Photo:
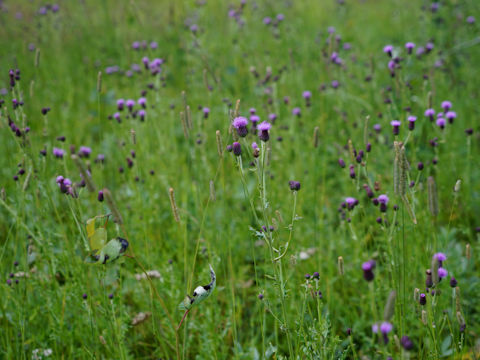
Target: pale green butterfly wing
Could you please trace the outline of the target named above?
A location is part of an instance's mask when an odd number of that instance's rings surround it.
[[[99,263],[104,264],[114,261],[124,254],[127,249],[129,244],[127,240],[119,237],[118,237],[109,241],[100,251],[98,261]]]

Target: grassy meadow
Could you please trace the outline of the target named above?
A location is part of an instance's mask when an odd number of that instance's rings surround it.
[[[480,357],[480,112],[480,2],[473,0],[408,1],[338,0],[158,0],[77,0],[48,3],[36,0],[0,1],[0,271],[0,359],[476,359]]]

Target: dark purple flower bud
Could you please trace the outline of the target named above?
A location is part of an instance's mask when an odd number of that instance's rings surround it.
[[[473,129],[471,128],[469,128],[465,130],[466,135],[468,135],[468,136],[473,134]]]
[[[450,285],[453,289],[454,288],[458,285],[457,279],[456,281],[455,277],[451,277],[450,281]]]
[[[417,167],[418,170],[421,171],[424,169],[424,164],[422,162],[418,162]]]
[[[345,168],[346,165],[344,160],[341,158],[339,158],[338,162],[341,168]]]
[[[86,300],[88,296],[87,295],[85,292],[82,296],[83,299]]]
[[[374,275],[373,270],[375,267],[375,262],[371,260],[368,261],[363,263],[362,265],[363,275],[365,280],[367,281],[371,281],[374,279]]]
[[[426,295],[423,293],[421,293],[419,299],[419,304],[423,306],[426,305]]]
[[[347,209],[351,211],[352,210],[354,209],[357,204],[358,206],[359,201],[355,198],[351,197],[347,197],[346,199],[345,197],[345,203],[347,207]]]
[[[110,293],[108,296],[109,299],[113,299],[114,295],[113,293]]]
[[[355,173],[354,165],[350,165],[349,168],[350,177],[353,179],[355,179],[356,176]]]
[[[98,200],[99,202],[103,202],[104,200],[104,195],[102,190],[101,189],[98,193]]]
[[[407,335],[403,335],[405,336],[402,336],[401,341],[400,341],[403,348],[408,351],[413,349],[413,343]]]
[[[367,143],[366,146],[366,151],[368,154],[371,150],[371,145],[372,147],[371,143]]]
[[[301,186],[300,182],[296,181],[289,181],[289,184],[290,190],[295,191],[299,191],[301,187]]]
[[[314,278],[312,279],[317,279],[318,281],[319,277],[319,273],[318,272],[314,272],[312,276]]]
[[[240,143],[236,142],[235,141],[232,145],[233,152],[235,156],[240,156],[242,152],[241,145]]]
[[[306,275],[305,273],[305,279],[309,280],[311,277],[311,275],[307,273]]]
[[[258,296],[259,301],[260,300],[263,300],[264,296],[261,292]]]
[[[41,110],[42,115],[46,115],[50,110],[50,107],[43,107]]]

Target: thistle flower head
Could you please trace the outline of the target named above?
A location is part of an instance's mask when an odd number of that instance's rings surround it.
[[[448,101],[443,101],[441,104],[442,109],[446,112],[450,109],[452,108],[452,104],[451,102],[447,100]]]

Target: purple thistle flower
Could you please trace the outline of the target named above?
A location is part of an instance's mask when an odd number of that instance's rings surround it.
[[[236,117],[233,121],[233,125],[237,130],[238,135],[241,137],[245,137],[248,133],[248,131],[247,126],[248,122],[247,118],[240,116],[238,117]]]
[[[139,98],[137,102],[138,104],[139,105],[143,107],[141,108],[146,108],[146,98],[144,97],[140,97],[142,98]]]
[[[240,143],[236,142],[235,141],[232,145],[232,149],[235,156],[240,156],[242,152],[241,145]]]
[[[259,136],[260,140],[264,141],[265,142],[269,140],[269,131],[271,128],[271,124],[265,121],[258,125],[258,129],[260,132]]]
[[[281,14],[277,14],[276,18],[279,22],[283,21],[285,17],[284,14],[280,13]]]
[[[390,123],[393,128],[393,133],[394,135],[398,135],[399,133],[399,128],[401,124],[402,123],[398,120],[392,120],[391,123]]]
[[[116,103],[117,103],[117,108],[120,112],[121,111],[124,109],[125,101],[124,99],[118,99]]]
[[[301,109],[298,107],[296,107],[292,109],[292,115],[299,117],[301,116]]]
[[[57,158],[63,158],[63,157],[65,153],[66,152],[62,149],[54,147],[53,150],[53,155]]]
[[[253,150],[259,149],[258,148],[258,146],[256,142],[253,142],[251,145]]]
[[[425,111],[424,115],[430,119],[430,121],[433,121],[434,120],[435,110],[430,108]]]
[[[408,42],[405,44],[405,48],[407,49],[408,54],[411,54],[413,49],[414,47],[415,49],[415,44],[412,42]]]
[[[373,128],[375,131],[375,132],[379,133],[381,130],[381,125],[379,124],[375,124],[374,123]]]
[[[337,80],[333,80],[331,83],[331,85],[333,89],[337,89],[340,85],[340,84]]]
[[[79,150],[79,156],[82,157],[88,158],[90,155],[92,151],[90,147],[82,146],[81,146]]]
[[[391,45],[387,45],[383,48],[383,52],[387,54],[391,57],[392,57],[393,50],[393,46]]]
[[[263,20],[263,24],[268,25],[270,25],[272,21],[271,17],[264,17]]]
[[[448,275],[448,271],[442,267],[441,266],[438,270],[438,276],[440,279],[444,278]]]
[[[368,261],[363,263],[362,265],[363,275],[365,280],[367,281],[371,281],[374,279],[374,275],[373,270],[375,268],[376,264],[374,260],[370,260]]]
[[[356,205],[358,205],[359,201],[355,198],[351,197],[346,197],[345,200],[346,205],[348,210],[353,210]]]
[[[310,99],[312,95],[310,91],[305,91],[302,93],[302,97],[305,99]]]
[[[421,46],[419,47],[418,47],[416,51],[416,55],[420,57],[422,55],[425,53],[425,48]]]
[[[327,30],[329,34],[331,34],[335,33],[335,28],[333,26],[329,26]]]
[[[133,108],[135,105],[135,101],[131,99],[129,99],[126,101],[126,105],[130,112],[132,112]]]
[[[454,120],[457,116],[456,112],[452,111],[448,111],[445,115],[445,116],[448,120],[449,123],[452,124]]]
[[[254,114],[250,116],[250,121],[252,122],[252,126],[255,127],[256,127],[257,123],[260,121],[260,117],[257,115]]]
[[[204,113],[204,118],[207,119],[209,115],[210,111],[211,110],[207,107],[203,107],[202,109],[203,115]]]
[[[140,110],[139,110],[137,115],[139,116],[141,122],[142,120],[142,123],[145,119],[146,113],[146,111],[142,109]]]
[[[300,182],[296,181],[289,181],[289,184],[290,190],[295,191],[299,191],[301,187],[301,186]]]
[[[393,329],[393,325],[390,323],[386,321],[385,321],[381,323],[380,328],[380,332],[382,333],[384,342],[386,344],[389,342],[388,335]]]
[[[446,112],[452,108],[452,103],[449,101],[443,101],[441,104],[442,109]]]
[[[442,129],[442,130],[444,129],[446,124],[446,120],[443,118],[438,118],[436,121],[436,125]]]
[[[473,24],[475,23],[475,19],[474,16],[468,16],[466,20],[468,24]]]
[[[252,115],[254,115],[256,113],[256,109],[252,107],[252,108],[249,109],[249,113]]]
[[[140,48],[140,42],[138,41],[134,41],[132,44],[132,49],[137,50]]]
[[[408,127],[410,131],[413,131],[415,127],[415,122],[417,119],[417,117],[415,116],[408,116],[407,121],[408,119]]]
[[[119,112],[117,112],[113,114],[113,118],[119,123],[121,123],[121,117]]]
[[[388,196],[384,194],[378,196],[378,201],[380,204],[380,211],[382,212],[386,212],[387,208],[387,203],[388,205],[389,200]]]
[[[192,24],[190,27],[190,31],[194,34],[196,34],[198,31],[198,25],[196,24]]]
[[[157,49],[158,47],[158,43],[156,41],[152,41],[151,43],[150,41],[150,48],[153,49]]]
[[[272,113],[268,115],[268,118],[271,123],[274,123],[277,118],[277,115],[274,113]]]

